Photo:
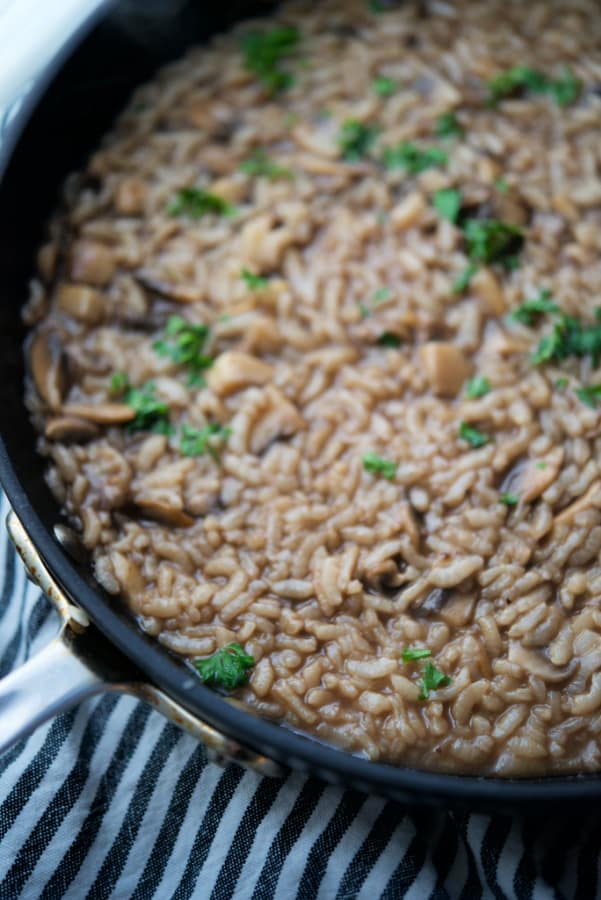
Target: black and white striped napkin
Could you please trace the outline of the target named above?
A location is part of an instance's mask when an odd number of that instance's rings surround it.
[[[600,896],[601,816],[588,815],[575,822],[562,819],[520,823],[510,819],[424,810],[412,811],[400,804],[325,785],[318,780],[293,774],[283,780],[265,779],[232,765],[224,770],[208,762],[202,747],[155,712],[130,698],[108,695],[88,701],[39,729],[0,758],[0,900],[135,898],[278,900],[406,898],[413,900],[478,897],[588,900]],[[58,620],[47,600],[27,580],[3,529],[8,506],[2,497],[0,545],[0,675],[4,676],[52,638]]]

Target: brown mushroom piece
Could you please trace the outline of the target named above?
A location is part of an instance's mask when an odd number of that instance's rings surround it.
[[[305,422],[295,406],[279,391],[274,388],[270,391],[270,406],[254,427],[250,442],[251,450],[254,454],[259,454],[274,440],[281,437],[289,437],[305,427]]]
[[[79,418],[101,425],[118,425],[127,423],[133,420],[136,414],[134,410],[128,404],[105,402],[103,403],[71,403],[64,405],[62,411],[65,416]]]
[[[421,347],[419,353],[426,377],[434,393],[439,396],[448,397],[456,396],[471,373],[471,367],[460,348],[450,343],[431,341]]]
[[[141,503],[135,505],[140,515],[171,527],[179,527],[186,528],[191,526],[194,522],[194,518],[182,509],[171,505],[161,500],[152,500],[148,499]]]
[[[590,508],[601,509],[601,480],[597,480],[592,483],[584,494],[564,509],[555,517],[554,524],[559,525],[570,521],[579,513]]]
[[[134,277],[141,287],[157,295],[171,301],[184,304],[198,302],[204,300],[204,293],[191,286],[172,284],[142,270],[136,272]]]
[[[558,683],[566,680],[574,671],[579,664],[576,659],[572,659],[566,666],[562,667],[555,666],[541,651],[527,649],[516,641],[510,641],[509,645],[508,656],[509,661],[519,666],[529,675],[533,675],[548,683]]]
[[[209,386],[215,393],[221,396],[227,396],[249,386],[259,386],[265,384],[272,378],[273,370],[270,365],[255,357],[245,353],[236,351],[226,351],[219,356],[209,370],[206,379]]]
[[[66,283],[62,283],[57,290],[56,301],[57,306],[61,311],[75,319],[89,325],[96,325],[104,318],[104,300],[101,293],[86,285]]]
[[[114,204],[118,213],[127,216],[135,216],[141,214],[144,210],[147,192],[147,187],[143,181],[134,177],[130,177],[121,181],[117,188],[115,193]]]
[[[49,408],[55,410],[61,407],[63,397],[67,389],[67,375],[62,343],[59,334],[53,331],[37,331],[29,344],[29,364],[32,377],[35,387],[39,395]]]
[[[493,272],[487,267],[482,267],[471,280],[470,285],[470,292],[481,301],[485,313],[492,316],[500,316],[504,314],[506,310],[505,297],[499,280]]]
[[[47,421],[45,429],[45,436],[48,440],[57,441],[64,443],[82,443],[92,439],[99,434],[99,427],[94,423],[85,419],[72,416],[58,416]]]
[[[70,275],[74,281],[100,286],[105,285],[110,281],[116,271],[116,260],[112,249],[99,241],[85,240],[79,240],[73,245],[70,262]]]
[[[528,460],[521,471],[519,480],[518,493],[523,502],[530,502],[540,496],[555,480],[561,468],[565,454],[563,448],[557,447],[539,460]]]

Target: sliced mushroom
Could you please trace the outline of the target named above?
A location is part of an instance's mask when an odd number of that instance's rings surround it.
[[[521,499],[525,502],[530,502],[542,494],[556,479],[564,459],[564,451],[562,447],[558,447],[539,460],[529,460],[521,471],[519,493]]]
[[[304,150],[308,151],[312,154],[330,159],[334,159],[338,157],[339,153],[339,149],[331,134],[323,129],[313,129],[305,123],[300,123],[292,129],[291,135],[295,142]]]
[[[72,250],[70,264],[70,273],[73,280],[94,285],[106,285],[114,275],[116,268],[116,258],[111,248],[98,241],[82,240],[74,243]]]
[[[601,480],[594,481],[585,493],[575,501],[563,510],[555,517],[554,524],[557,525],[571,521],[578,513],[589,508],[601,508]]]
[[[250,444],[253,454],[260,454],[271,442],[280,437],[288,437],[305,427],[305,422],[295,406],[290,402],[286,398],[281,392],[274,388],[270,393],[272,402],[265,413],[254,427]]]
[[[541,678],[544,682],[555,683],[563,681],[571,675],[578,664],[574,658],[564,667],[557,667],[540,651],[527,649],[518,642],[510,641],[508,653],[509,661],[518,665],[528,674]]]
[[[133,420],[136,414],[132,407],[123,403],[116,403],[107,402],[103,403],[73,403],[67,404],[63,407],[62,411],[65,416],[78,418],[102,425],[124,424]]]
[[[503,315],[506,309],[504,294],[499,281],[489,268],[481,268],[473,278],[470,284],[470,291],[482,302],[485,312],[490,315],[499,316]]]
[[[172,506],[161,500],[151,500],[147,499],[143,504],[137,504],[137,508],[142,516],[149,518],[169,526],[186,528],[194,524],[194,518],[180,508]]]
[[[204,300],[204,293],[192,286],[178,285],[167,282],[149,273],[139,269],[135,274],[136,281],[144,288],[159,296],[178,303],[192,303]]]
[[[460,349],[451,343],[431,341],[425,344],[420,349],[420,359],[424,368],[426,376],[434,393],[440,396],[451,397],[457,394],[469,376],[472,368]]]
[[[31,373],[37,392],[50,409],[57,409],[61,407],[63,397],[67,389],[67,376],[65,360],[62,344],[60,337],[56,332],[38,331],[34,336],[29,346],[29,361]]]
[[[273,371],[271,366],[255,357],[245,353],[234,351],[226,351],[219,356],[209,371],[207,377],[207,383],[214,392],[222,396],[227,396],[249,386],[266,384],[272,377]]]
[[[99,434],[99,429],[96,424],[88,420],[72,416],[61,416],[50,419],[46,424],[45,431],[45,435],[48,440],[66,443],[75,442],[84,442],[92,439]]]
[[[115,193],[114,203],[116,209],[120,214],[128,216],[135,216],[143,212],[145,204],[147,192],[147,187],[144,182],[136,177],[127,178],[120,182]]]
[[[78,320],[90,325],[98,324],[103,319],[104,313],[104,299],[98,291],[86,285],[63,283],[57,290],[57,305],[60,310]]]

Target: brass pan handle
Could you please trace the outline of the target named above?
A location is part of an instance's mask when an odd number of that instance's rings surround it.
[[[210,759],[221,764],[235,762],[266,776],[279,777],[285,772],[276,762],[229,738],[181,706],[155,686],[142,680],[139,671],[90,622],[85,612],[70,602],[48,570],[16,514],[12,510],[7,517],[7,530],[29,576],[53,602],[61,616],[62,624],[59,636],[33,658],[0,681],[0,752],[6,750],[16,741],[30,733],[43,722],[87,698],[100,693],[111,691],[130,694],[151,705],[177,725],[190,733],[205,745]]]

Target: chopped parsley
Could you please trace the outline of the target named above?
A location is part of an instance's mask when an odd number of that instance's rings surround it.
[[[536,468],[542,470],[546,469],[548,465],[546,461],[543,460],[541,461],[536,462]]]
[[[502,177],[494,181],[494,187],[500,192],[506,194],[509,190],[509,183]]]
[[[425,148],[421,148],[412,143],[404,141],[395,147],[385,147],[383,154],[383,162],[387,168],[402,168],[414,176],[431,168],[443,166],[448,162],[448,154],[440,148],[434,146]]]
[[[361,302],[359,305],[360,317],[364,319],[370,316],[372,312],[371,308],[365,303]]]
[[[204,425],[201,429],[196,429],[188,425],[183,425],[179,449],[183,456],[194,457],[202,455],[207,452],[217,461],[219,458],[219,452],[215,445],[216,443],[223,444],[231,433],[231,428],[222,425],[218,423]]]
[[[250,669],[254,666],[255,661],[253,657],[246,653],[239,643],[234,642],[226,645],[209,657],[195,660],[194,664],[204,684],[211,687],[220,687],[230,691],[247,683]]]
[[[502,492],[499,497],[499,501],[503,504],[509,507],[515,507],[519,502],[519,497],[513,493],[507,492]]]
[[[295,176],[292,170],[274,162],[264,149],[258,147],[251,155],[240,164],[240,170],[245,173],[254,176],[265,177],[271,180],[284,179],[293,180]]]
[[[416,648],[406,647],[402,653],[402,662],[407,663],[430,657],[432,655],[430,650],[425,648]]]
[[[155,383],[150,381],[139,388],[129,387],[122,400],[136,412],[135,418],[128,425],[128,429],[132,434],[141,431],[151,431],[156,433],[168,435],[173,433],[173,428],[169,421],[169,407],[167,403],[158,399],[155,393]]]
[[[109,392],[111,396],[118,396],[124,393],[129,388],[129,379],[127,373],[121,371],[117,371],[111,377],[109,387]]]
[[[294,76],[282,67],[283,60],[294,50],[300,39],[300,32],[294,27],[290,26],[274,27],[271,31],[261,33],[252,31],[242,37],[241,44],[246,69],[256,75],[271,94],[291,87],[294,82]]]
[[[526,301],[514,310],[510,315],[510,319],[528,326],[535,324],[539,317],[546,314],[555,313],[559,313],[559,307],[551,301],[552,293],[547,289],[542,289],[536,297]]]
[[[517,226],[494,219],[468,219],[463,226],[463,231],[469,258],[474,263],[492,263],[497,262],[503,264],[510,263],[522,246],[524,238],[522,229]]]
[[[542,338],[532,358],[533,365],[539,365],[546,362],[559,362],[570,356],[575,356],[580,358],[590,355],[595,366],[597,366],[601,355],[601,323],[587,325],[572,317],[564,314],[560,314],[551,332]]]
[[[522,95],[526,93],[537,94],[548,94],[552,96],[560,107],[569,105],[577,100],[582,90],[582,84],[567,66],[563,67],[561,76],[557,78],[551,78],[541,71],[522,65],[517,65],[503,72],[488,82],[489,101],[493,104],[507,97]]]
[[[377,345],[393,348],[397,348],[401,345],[402,341],[400,337],[393,332],[389,331],[384,331],[377,339]]]
[[[202,189],[191,187],[186,187],[177,191],[175,198],[170,204],[167,209],[168,214],[172,216],[185,216],[196,219],[208,214],[225,215],[231,215],[234,209],[230,203],[220,196]]]
[[[451,684],[451,678],[442,672],[429,660],[426,664],[422,674],[419,697],[420,700],[428,700],[430,691],[434,691],[440,688],[445,687]]]
[[[576,396],[586,405],[592,409],[596,409],[599,403],[601,403],[601,384],[589,385],[575,390]]]
[[[358,161],[365,157],[372,147],[376,139],[379,129],[375,126],[366,125],[358,120],[354,119],[348,119],[343,123],[339,138],[339,145],[343,159],[350,162]]]
[[[395,462],[385,459],[372,452],[368,452],[363,457],[363,469],[369,473],[381,475],[388,480],[393,480],[396,474],[397,466]]]
[[[461,421],[458,433],[459,438],[465,441],[473,448],[479,448],[487,444],[490,440],[489,436],[479,431],[479,430],[463,421]]]
[[[478,376],[469,380],[466,385],[466,396],[470,399],[477,399],[483,397],[491,391],[492,387],[490,381],[484,376]]]
[[[443,114],[438,117],[435,128],[435,132],[438,138],[456,137],[460,137],[464,135],[464,130],[457,118],[456,113],[451,111]]]
[[[397,87],[396,82],[392,79],[388,77],[379,75],[372,81],[372,89],[379,97],[389,97],[396,91]]]
[[[378,304],[390,298],[392,292],[390,287],[384,286],[374,291],[372,298],[374,304]]]
[[[560,377],[555,381],[554,385],[557,389],[562,390],[569,386],[569,379],[565,377]]]
[[[169,317],[165,330],[165,338],[154,342],[153,349],[159,356],[169,358],[175,363],[187,366],[190,371],[189,384],[203,384],[201,372],[210,367],[213,361],[211,357],[203,353],[203,349],[209,336],[209,327],[204,324],[191,324],[178,315]]]
[[[251,272],[247,269],[243,269],[240,276],[250,290],[261,290],[267,287],[269,283],[268,279],[262,276],[257,275]]]
[[[435,192],[433,199],[433,204],[435,208],[442,217],[453,223],[456,223],[461,209],[462,201],[462,195],[460,190],[452,188],[443,188]]]
[[[454,294],[460,294],[464,292],[469,285],[471,281],[478,271],[478,265],[471,263],[464,268],[454,281],[452,288]]]

